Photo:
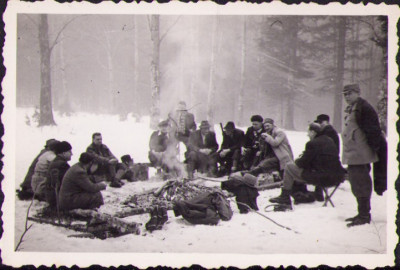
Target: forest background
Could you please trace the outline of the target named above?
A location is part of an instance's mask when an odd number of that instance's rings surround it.
[[[37,107],[33,120],[40,126],[57,124],[53,114],[54,109],[67,116],[77,112],[90,112],[98,114],[117,114],[124,121],[130,113],[139,120],[144,115],[151,115],[151,125],[154,129],[159,120],[166,118],[169,111],[173,110],[179,100],[185,100],[198,122],[206,119],[213,123],[233,121],[239,126],[247,126],[251,115],[258,114],[275,119],[276,124],[290,130],[305,130],[308,123],[321,113],[329,114],[336,129],[341,130],[344,105],[342,94],[343,84],[359,83],[364,97],[378,110],[383,128],[386,129],[387,88],[387,16],[244,16],[230,15],[220,16],[192,15],[103,15],[19,14],[17,20],[17,107]]]

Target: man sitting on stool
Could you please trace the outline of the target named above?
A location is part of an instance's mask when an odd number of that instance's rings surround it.
[[[290,196],[292,192],[293,182],[298,182],[316,185],[327,186],[333,185],[342,182],[344,175],[344,170],[340,162],[336,146],[332,140],[327,135],[321,135],[321,126],[316,123],[312,123],[309,125],[308,134],[310,140],[306,145],[305,150],[301,156],[293,162],[287,164],[284,171],[282,192],[280,196],[270,199],[270,202],[280,204],[275,209],[275,211],[283,211],[292,209],[291,200]]]

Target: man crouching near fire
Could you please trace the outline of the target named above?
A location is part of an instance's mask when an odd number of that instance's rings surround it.
[[[279,204],[273,209],[276,211],[281,211],[292,210],[291,197],[293,183],[296,182],[322,186],[331,186],[342,182],[344,177],[344,170],[340,162],[337,148],[333,140],[326,135],[321,134],[321,126],[316,123],[312,123],[309,125],[308,134],[310,141],[306,144],[304,153],[293,162],[287,163],[284,170],[283,183],[283,187],[280,196],[270,199],[270,202]]]
[[[161,121],[158,125],[159,130],[152,133],[149,144],[150,150],[148,156],[151,163],[157,170],[158,175],[163,171],[165,177],[171,174],[176,177],[181,176],[181,165],[177,158],[178,153],[176,139],[170,133],[170,129],[169,120],[164,120],[166,121]]]

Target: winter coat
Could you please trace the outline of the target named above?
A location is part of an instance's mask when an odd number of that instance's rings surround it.
[[[309,184],[324,186],[332,186],[343,181],[345,171],[344,170],[340,162],[336,146],[332,140],[326,135],[318,135],[308,142],[303,153],[295,162],[297,166],[303,169],[302,178]]]
[[[66,159],[61,156],[57,155],[55,159],[50,163],[49,168],[47,173],[46,188],[46,201],[51,205],[56,205],[56,195],[55,190],[57,187],[57,192],[59,192],[61,186],[62,180],[65,174],[70,167]]]
[[[39,159],[39,158],[43,153],[48,151],[48,149],[42,149],[32,162],[30,166],[22,184],[21,183],[21,188],[29,190],[31,189],[31,183],[35,168],[36,165]]]
[[[112,153],[109,149],[105,144],[102,144],[98,146],[93,143],[92,144],[88,146],[86,151],[91,154],[92,154],[96,163],[103,165],[107,165],[109,160],[113,159],[117,159]]]
[[[63,178],[59,195],[60,209],[68,210],[77,209],[89,209],[96,208],[103,204],[103,199],[100,190],[104,189],[103,184],[99,183],[96,184],[90,181],[89,177],[85,168],[81,163],[77,163],[70,168],[66,173]]]
[[[263,134],[264,130],[262,127],[260,130],[256,131],[253,127],[249,127],[246,132],[244,136],[244,138],[243,147],[246,148],[259,149],[260,144],[261,134],[262,132]]]
[[[278,127],[274,127],[271,133],[271,137],[266,137],[265,140],[271,147],[279,161],[280,165],[280,169],[282,170],[285,168],[286,164],[293,161],[293,153],[287,137],[284,131]]]
[[[40,194],[44,194],[46,187],[47,172],[50,164],[55,158],[56,156],[53,151],[45,151],[39,158],[37,163],[35,167],[34,173],[32,177],[31,185],[33,192],[39,195]]]
[[[248,207],[254,210],[258,210],[257,202],[257,198],[259,195],[257,188],[253,187],[249,185],[244,182],[237,179],[230,179],[221,183],[221,189],[226,190],[234,194],[236,198],[237,206],[241,213],[246,213],[250,211]]]
[[[190,135],[190,132],[196,130],[196,125],[194,115],[185,110],[186,111],[175,111],[175,112],[168,115],[169,119],[171,119],[173,123],[173,128],[177,131],[175,132],[186,137]],[[184,122],[182,124],[180,121],[180,117],[184,118]]]
[[[156,131],[154,132],[153,132],[150,138],[149,146],[150,150],[154,150],[156,152],[164,152],[168,150],[174,151],[175,149],[175,143],[174,138],[172,138],[167,134],[159,132],[161,131]]]
[[[347,114],[345,117],[345,126],[342,135],[343,146],[342,159],[342,163],[350,165],[359,165],[372,163],[378,161],[378,158],[376,152],[379,148],[381,132],[376,112],[374,110],[371,105],[364,100],[359,98],[356,103],[346,109]],[[372,139],[371,135],[375,136]]]
[[[200,149],[204,149],[209,148],[207,149],[212,149],[212,153],[217,151],[218,149],[218,144],[216,140],[216,136],[214,132],[213,131],[209,131],[205,138],[205,143],[203,143],[203,139],[201,134],[201,130],[196,130],[190,134],[188,146],[189,150],[192,151],[198,152]]]
[[[327,125],[322,129],[321,134],[326,135],[330,138],[332,139],[336,146],[339,154],[340,150],[340,147],[339,136],[337,132],[333,127],[332,125]]]
[[[379,195],[380,195],[384,194],[382,193],[387,190],[387,143],[385,138],[383,134],[380,137],[380,145],[378,153],[377,152],[379,160],[373,164],[374,188],[375,192]]]
[[[184,219],[193,224],[216,225],[220,219],[227,221],[231,219],[233,212],[230,206],[229,202],[221,192],[214,192],[212,193],[205,193],[198,196],[190,200],[186,201],[179,201],[175,203],[174,208],[175,216],[180,216],[181,214]]]
[[[221,150],[228,149],[230,149],[232,152],[238,149],[241,149],[243,143],[244,137],[244,133],[242,130],[238,129],[234,129],[233,132],[232,136],[228,136],[224,131],[223,136],[223,141],[221,146]]]

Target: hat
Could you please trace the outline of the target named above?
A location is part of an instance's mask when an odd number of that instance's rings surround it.
[[[253,115],[251,118],[251,122],[263,122],[263,120],[262,116],[258,115]]]
[[[227,123],[224,128],[225,130],[232,131],[235,129],[235,125],[234,122],[231,121],[227,122]]]
[[[319,114],[314,122],[319,123],[319,124],[323,122],[324,121],[328,121],[329,123],[330,117],[328,115],[324,114],[320,114],[320,116]]]
[[[79,162],[86,165],[87,164],[88,164],[93,161],[94,157],[90,153],[84,152],[80,155]]]
[[[210,125],[208,121],[204,120],[202,122],[201,120],[200,129],[203,128],[210,128]]]
[[[52,151],[56,150],[53,148],[61,141],[59,141],[55,139],[50,139],[52,140],[48,140],[46,143],[45,148],[47,148],[47,149]]]
[[[61,141],[63,142],[59,142],[54,145],[54,150],[55,154],[60,154],[71,150],[72,148],[72,146],[66,141]]]
[[[358,93],[360,93],[360,88],[358,84],[348,84],[350,85],[345,85],[343,91],[343,93],[346,93],[352,91]]]
[[[128,155],[124,155],[121,157],[121,161],[124,163],[128,162],[133,161],[133,160],[129,154]]]
[[[322,128],[321,129],[321,125],[318,123],[313,122],[313,124],[312,122],[309,126],[309,130],[311,131],[315,131],[316,133],[320,133]]]
[[[270,118],[265,118],[263,122],[264,124],[267,123],[274,125],[272,124],[274,124],[274,120]]]
[[[177,110],[186,110],[186,102],[184,101],[179,101],[178,103]]]
[[[167,120],[163,120],[165,121],[161,121],[158,125],[158,127],[164,127],[169,126],[169,121]]]

